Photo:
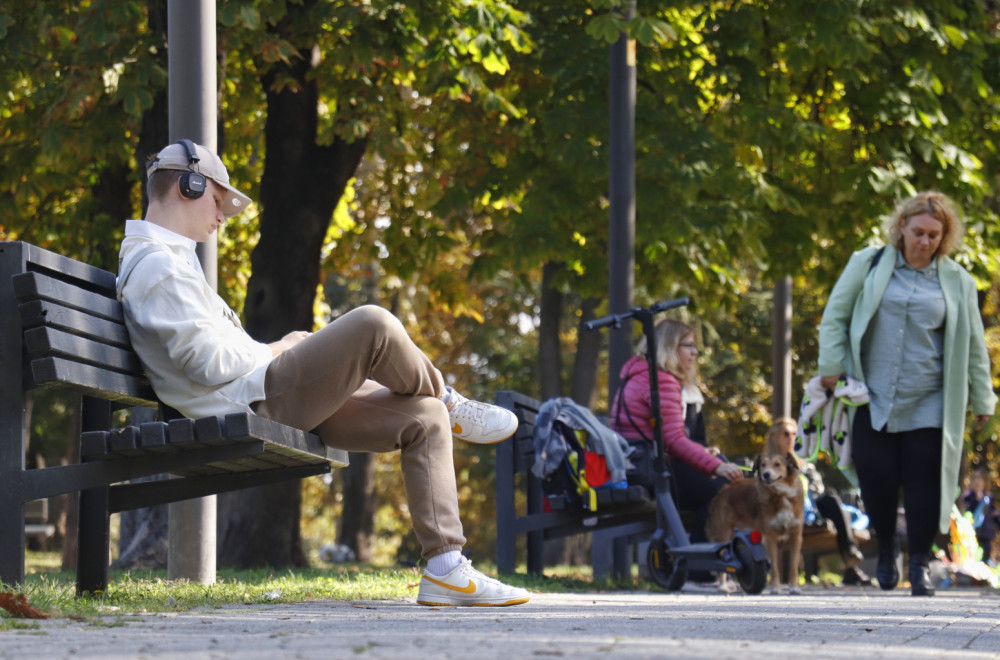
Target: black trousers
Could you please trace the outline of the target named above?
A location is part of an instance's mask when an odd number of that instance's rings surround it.
[[[940,510],[940,488],[942,433],[941,428],[924,428],[911,431],[892,433],[872,428],[869,406],[865,405],[857,409],[852,429],[852,452],[864,504],[880,548],[890,549],[895,533],[900,490],[903,495],[909,555],[928,554],[937,535]]]
[[[707,475],[679,460],[671,460],[671,467],[674,479],[674,491],[678,511],[695,511],[695,519],[691,529],[686,530],[692,543],[705,542],[707,538],[705,529],[709,513],[709,504],[714,497],[728,481],[722,478]]]

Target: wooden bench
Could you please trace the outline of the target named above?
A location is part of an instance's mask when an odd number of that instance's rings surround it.
[[[515,412],[520,425],[514,435],[496,446],[496,476],[497,570],[503,574],[515,571],[517,535],[526,535],[526,564],[528,573],[541,574],[544,568],[543,547],[545,540],[593,532],[591,556],[594,578],[600,579],[610,574],[621,577],[628,573],[631,562],[627,555],[629,542],[641,537],[648,537],[655,528],[655,505],[646,487],[635,485],[622,489],[599,490],[596,511],[578,511],[565,506],[563,500],[546,498],[543,493],[541,480],[530,472],[535,460],[533,440],[534,421],[541,402],[520,393],[507,390],[495,393],[495,404]],[[518,500],[523,498],[523,506],[518,506]]]
[[[116,291],[114,274],[23,242],[0,242],[0,505],[0,580],[9,584],[24,583],[25,504],[63,493],[80,492],[77,583],[78,592],[97,592],[107,587],[110,541],[109,526],[112,513],[331,472],[331,467],[347,466],[347,453],[324,446],[317,436],[247,413],[197,419],[166,419],[166,407],[160,406],[130,345]],[[80,395],[80,463],[26,470],[26,399],[35,388],[60,388]],[[115,427],[116,411],[131,407],[161,408],[161,421]],[[128,480],[159,474],[173,474],[173,479],[134,483]]]
[[[48,503],[47,498],[26,503],[25,514],[25,536],[40,539],[46,539],[54,536],[56,530],[55,525],[49,522]]]
[[[831,523],[816,525],[808,525],[804,527],[801,552],[802,556],[802,567],[807,577],[817,575],[819,571],[819,564],[821,557],[832,554],[840,555],[836,539],[836,533]],[[854,530],[853,534],[857,545],[866,558],[877,557],[877,542],[873,539],[868,530]]]

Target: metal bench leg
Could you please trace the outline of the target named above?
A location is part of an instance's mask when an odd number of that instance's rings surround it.
[[[25,569],[25,526],[24,503],[20,501],[15,493],[7,492],[5,487],[0,486],[4,492],[0,493],[0,530],[4,530],[0,534],[0,581],[9,586],[24,583]]]
[[[614,532],[610,530],[598,530],[591,533],[591,553],[592,577],[595,582],[606,580],[612,573],[614,561],[614,554],[613,547],[615,540]]]
[[[528,574],[542,575],[544,568],[544,530],[536,530],[526,533],[526,564]],[[544,512],[544,498],[540,480],[533,474],[529,472],[526,476],[527,486],[527,513],[530,515]]]
[[[510,438],[498,444],[496,452],[496,500],[497,542],[496,557],[498,573],[512,573],[515,569],[516,535],[513,529],[516,515],[514,484],[514,439]]]
[[[622,580],[631,578],[632,552],[632,545],[626,537],[618,537],[613,540],[612,545],[612,575],[614,579]]]
[[[110,555],[110,525],[109,492],[108,485],[81,491],[79,501],[77,587],[77,594],[102,592],[106,590],[108,582],[108,567]],[[84,396],[81,403],[81,432],[101,430],[111,428],[111,403],[107,401]]]
[[[77,594],[103,592],[108,588],[108,570],[110,551],[110,536],[109,489],[107,486],[81,491],[79,501]]]

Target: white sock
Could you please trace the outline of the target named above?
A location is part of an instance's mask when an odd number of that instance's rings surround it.
[[[452,392],[455,390],[450,386],[446,386],[446,390],[444,394],[440,397],[447,407],[451,397]]]
[[[428,559],[427,571],[433,575],[442,576],[450,572],[459,565],[462,556],[461,552],[457,550],[452,550],[432,557]]]

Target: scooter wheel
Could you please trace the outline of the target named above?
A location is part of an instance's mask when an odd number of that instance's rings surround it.
[[[679,566],[677,560],[662,541],[650,541],[647,557],[647,566],[654,581],[663,588],[669,591],[676,591],[681,589],[686,580],[687,571]]]
[[[753,595],[761,593],[767,582],[768,561],[764,560],[754,560],[750,547],[744,539],[738,537],[733,540],[734,554],[741,564],[736,576],[739,584],[745,593]]]

